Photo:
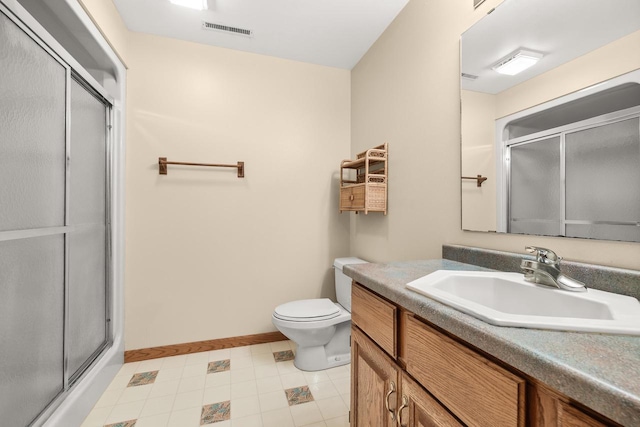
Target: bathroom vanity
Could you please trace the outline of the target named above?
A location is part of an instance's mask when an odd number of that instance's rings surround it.
[[[346,274],[355,279],[352,294],[352,366],[351,426],[635,426],[640,425],[640,337],[577,333],[493,326],[407,289],[405,284],[437,270],[485,270],[481,267],[448,260],[430,260],[384,264],[365,264],[346,268]]]

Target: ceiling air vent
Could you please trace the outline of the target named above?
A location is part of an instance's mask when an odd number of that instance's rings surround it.
[[[478,77],[478,76],[466,73],[461,73],[461,77],[464,79],[472,81],[476,80]]]
[[[222,32],[246,36],[252,36],[252,31],[248,29],[239,28],[225,25],[202,21],[202,28],[208,30],[220,31]]]

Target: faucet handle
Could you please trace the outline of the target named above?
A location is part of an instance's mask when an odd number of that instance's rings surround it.
[[[545,263],[546,264],[557,265],[562,258],[557,255],[556,253],[549,249],[539,247],[531,246],[526,246],[525,250],[530,253],[535,254],[536,258],[536,261]]]

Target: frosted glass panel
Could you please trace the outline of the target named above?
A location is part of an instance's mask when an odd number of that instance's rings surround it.
[[[69,234],[70,247],[69,252],[70,263],[69,284],[69,346],[68,350],[69,364],[69,373],[72,377],[92,355],[106,340],[106,313],[105,300],[106,296],[105,255],[105,235],[104,226],[96,226]]]
[[[0,13],[0,183],[0,231],[64,225],[65,165],[65,140],[66,70],[2,13]]]
[[[562,231],[562,225],[561,221],[544,221],[522,220],[511,222],[511,233],[522,234],[544,235],[549,236],[560,236]]]
[[[530,223],[515,224],[516,220],[551,220],[559,222],[561,218],[560,169],[560,137],[556,136],[548,139],[526,144],[511,147],[510,158],[510,231],[515,232],[513,227],[518,228],[520,233],[540,234],[539,226],[528,229]],[[547,234],[556,235],[561,234],[562,230],[558,228]]]
[[[1,425],[22,427],[30,423],[63,388],[64,259],[64,236],[57,235],[44,237],[0,242],[0,403]]]
[[[71,129],[70,178],[71,182],[70,213],[70,224],[96,223],[105,224],[105,189],[106,167],[106,106],[73,79],[71,85]]]
[[[627,120],[567,134],[566,139],[566,186],[567,190],[566,203],[566,215],[569,220],[640,222],[640,125],[638,117]]]
[[[0,426],[23,427],[30,425],[63,390],[66,381],[82,371],[107,341],[106,320],[107,285],[106,216],[106,105],[70,78],[69,71],[10,19],[0,11],[0,238],[0,267]],[[41,229],[74,225],[65,229],[71,233],[39,237],[25,237],[44,233]],[[71,102],[66,101],[71,90]]]
[[[566,234],[570,237],[577,237],[612,240],[640,242],[640,226],[630,225],[619,225],[597,224],[584,225],[568,224],[566,226]]]

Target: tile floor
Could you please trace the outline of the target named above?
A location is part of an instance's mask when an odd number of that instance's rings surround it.
[[[81,426],[84,427],[194,427],[210,425],[214,427],[348,427],[350,365],[314,372],[299,371],[293,364],[294,343],[288,341],[276,342],[165,358],[125,364]]]

